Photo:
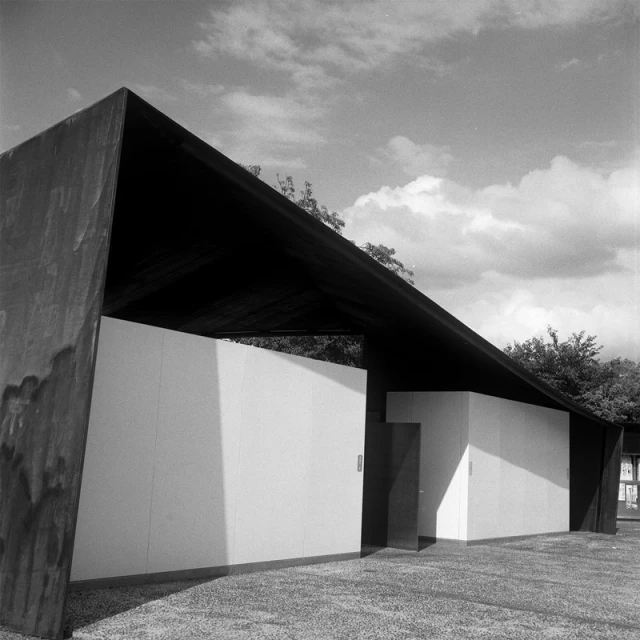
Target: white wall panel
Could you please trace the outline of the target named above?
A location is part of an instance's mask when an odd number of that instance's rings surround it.
[[[569,413],[470,392],[470,426],[469,430],[470,458],[473,463],[473,472],[469,484],[469,540],[535,534],[548,532],[569,531],[569,484],[565,473],[569,463]]]
[[[549,463],[547,473],[548,482],[546,482],[548,515],[549,520],[547,525],[549,531],[569,531],[570,486],[569,477],[570,455],[570,441],[569,414],[562,412],[553,412],[547,409],[548,429],[548,453]]]
[[[358,455],[364,455],[364,434],[366,407],[366,394],[355,395],[354,391],[361,389],[364,371],[348,367],[338,367],[321,362],[307,361],[308,365],[322,378],[314,376],[311,407],[312,425],[310,464],[308,474],[307,507],[304,536],[304,556],[311,556],[360,551],[361,545],[363,472],[357,470]]]
[[[521,410],[517,404],[485,396],[483,405],[488,414],[496,417],[495,428],[500,429],[500,485],[499,502],[500,514],[508,516],[501,523],[500,536],[522,535],[524,531],[524,502],[526,495],[526,472],[522,465],[524,454],[524,425],[521,419]],[[482,443],[472,438],[472,444],[482,448]],[[487,536],[480,534],[482,538]]]
[[[238,564],[303,556],[304,524],[311,435],[311,381],[301,368],[281,355],[263,350],[251,349],[249,354],[244,383],[242,429],[238,483],[234,563]]]
[[[467,401],[463,392],[394,392],[387,395],[387,421],[421,422],[420,493],[420,505],[418,531],[420,536],[465,540],[467,535],[467,497],[468,463],[467,445],[468,433]]]
[[[525,496],[523,501],[524,507],[524,531],[528,534],[537,534],[549,531],[549,516],[547,498],[547,488],[550,470],[548,424],[545,408],[531,405],[522,405],[523,409],[522,422],[524,426],[524,448],[522,465],[526,472]]]
[[[357,472],[357,456],[364,453],[364,435],[366,372],[254,348],[103,318],[99,345],[72,578],[80,580],[359,551],[363,474]]]
[[[469,392],[413,392],[388,394],[387,417],[388,421],[409,421],[422,423],[419,535],[444,539],[474,540],[562,531],[569,529],[569,485],[565,474],[569,464],[569,415],[564,412]]]
[[[158,572],[226,564],[228,553],[226,536],[228,516],[224,499],[223,486],[227,480],[222,461],[221,413],[215,343],[197,336],[165,331],[154,470],[154,480],[147,572]]]
[[[250,347],[224,341],[212,341],[214,346],[217,368],[213,382],[218,391],[219,411],[218,415],[222,450],[221,468],[225,479],[217,489],[222,492],[225,508],[225,518],[221,524],[224,529],[225,544],[215,549],[215,559],[214,566],[221,564],[234,565],[235,530],[238,483],[238,473],[240,462],[240,447],[242,430],[243,390]],[[221,532],[216,529],[216,537]]]
[[[477,394],[469,394],[469,415],[470,461],[473,467],[469,478],[468,527],[468,539],[491,538],[501,536],[500,507],[501,481],[500,439],[499,414],[492,402],[496,399]],[[472,446],[475,441],[483,444],[480,446]]]
[[[162,330],[103,317],[101,322],[94,383],[71,575],[71,580],[76,580],[144,573],[146,569],[157,411],[159,394],[163,336]]]

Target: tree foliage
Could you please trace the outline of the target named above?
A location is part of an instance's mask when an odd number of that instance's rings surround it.
[[[603,347],[597,344],[597,336],[585,335],[585,331],[574,333],[565,341],[560,341],[557,330],[549,326],[547,330],[549,342],[542,336],[533,337],[521,343],[515,341],[504,349],[507,354],[527,369],[573,400],[601,417],[616,422],[640,422],[640,365],[629,360],[617,358],[603,363],[597,358]]]
[[[368,242],[358,248],[362,250],[391,271],[413,285],[414,283],[412,278],[414,274],[411,270],[407,269],[401,261],[394,257],[396,252],[395,249],[387,247],[384,244],[374,245]]]
[[[345,225],[344,220],[335,212],[330,212],[325,205],[319,205],[313,194],[313,188],[311,182],[305,181],[303,190],[297,195],[292,176],[288,175],[282,179],[277,175],[278,184],[280,192],[299,207],[328,226],[341,236]],[[396,251],[382,244],[375,245],[367,242],[358,247],[391,271],[411,284],[415,284],[412,278],[414,273],[405,267],[403,263],[395,257]],[[253,174],[259,176],[260,168],[257,166],[258,172]]]
[[[282,180],[278,174],[277,177],[281,193],[303,210],[322,222],[341,235],[344,227],[345,223],[336,212],[329,212],[326,206],[319,205],[313,194],[312,184],[306,180],[304,184],[304,189],[300,191],[299,197],[296,197],[296,191],[292,176],[288,175]]]
[[[303,336],[281,336],[247,337],[234,340],[239,343],[286,353],[348,366],[359,367],[362,363],[362,337],[350,335],[305,335]]]
[[[240,338],[235,341],[245,344],[350,366],[362,366],[362,337],[347,335],[323,336],[298,336],[254,337]],[[278,184],[273,187],[303,210],[329,227],[335,232],[342,236],[345,223],[338,213],[329,211],[327,207],[319,204],[314,195],[312,183],[304,181],[304,189],[297,191],[292,176],[287,175],[283,178],[277,175]],[[394,273],[413,285],[413,272],[405,267],[395,255],[397,251],[382,244],[376,245],[368,242],[358,247],[363,251]],[[255,176],[260,178],[261,170],[260,165],[240,165]]]

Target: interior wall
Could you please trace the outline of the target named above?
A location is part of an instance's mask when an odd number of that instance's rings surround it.
[[[469,393],[469,460],[472,466],[469,481],[469,521],[468,540],[569,531],[569,451],[570,433],[568,413],[551,409],[474,393]]]
[[[362,473],[357,471],[357,458],[364,453],[366,371],[127,322],[106,317],[102,318],[71,578],[81,580],[355,552],[359,552],[362,499]]]
[[[418,535],[431,538],[467,540],[468,452],[468,394],[464,392],[390,392],[387,396],[387,420],[395,422],[421,422],[420,501],[418,527]]]

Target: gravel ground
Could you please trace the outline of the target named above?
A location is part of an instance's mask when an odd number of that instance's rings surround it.
[[[609,638],[640,639],[640,523],[620,522],[618,536],[576,533],[465,547],[443,544],[428,545],[418,553],[367,547],[361,560],[276,570],[209,580],[70,593],[68,610],[77,640],[285,639],[483,639]],[[0,632],[1,640],[18,640],[25,636]]]

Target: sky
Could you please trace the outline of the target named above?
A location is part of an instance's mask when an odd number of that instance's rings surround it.
[[[279,176],[292,175],[299,188],[309,180],[319,201],[346,219],[344,235],[359,242],[384,243],[413,273],[416,287],[499,348],[557,328],[562,340],[583,330],[604,346],[601,358],[626,357],[640,362],[640,4],[639,0],[266,0],[202,2],[198,0],[3,0],[0,4],[0,151],[8,149],[125,85],[236,162],[262,165],[262,177],[272,185]]]

